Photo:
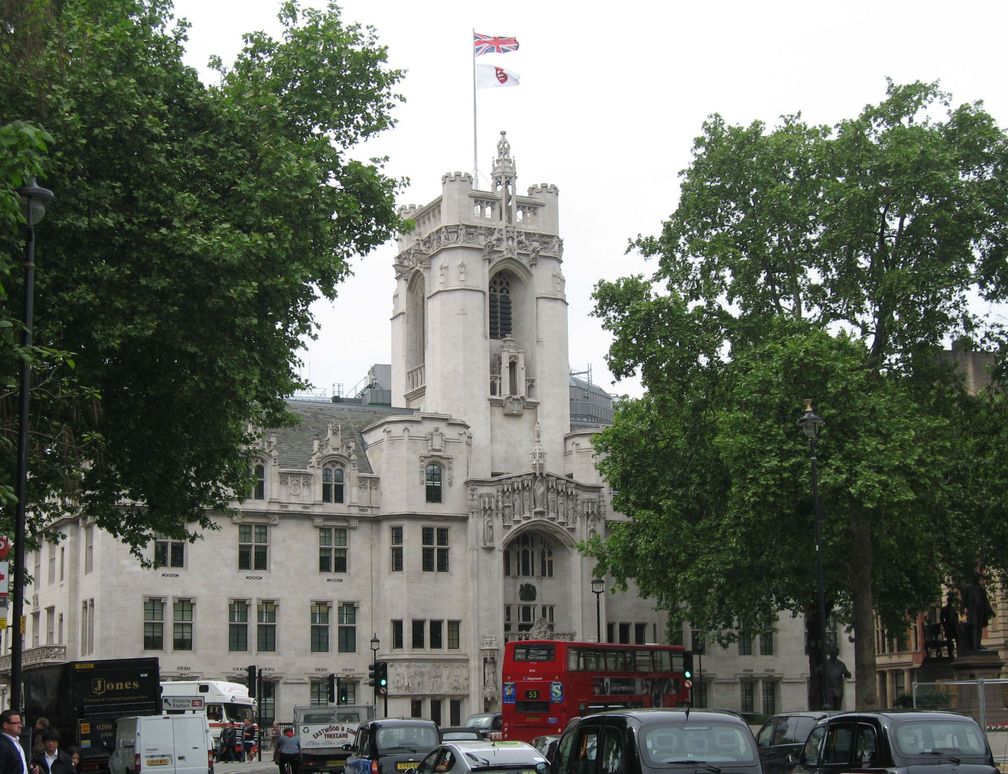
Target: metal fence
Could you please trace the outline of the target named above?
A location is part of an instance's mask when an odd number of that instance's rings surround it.
[[[961,681],[947,681],[913,684],[913,708],[955,712],[971,716],[985,729],[994,757],[1004,771],[1008,760],[1008,679],[980,679]]]

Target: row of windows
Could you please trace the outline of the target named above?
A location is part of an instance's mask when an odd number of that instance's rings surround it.
[[[738,631],[737,642],[738,655],[753,656],[757,655],[757,639],[758,641],[758,655],[765,656],[775,656],[775,637],[773,631],[756,632],[747,628],[743,628]],[[700,630],[691,630],[691,652],[702,654],[706,652],[706,638]]]
[[[269,570],[269,526],[265,524],[241,524],[238,528],[238,570]],[[318,568],[320,573],[348,573],[349,532],[345,527],[320,527],[318,531]],[[450,552],[449,529],[445,527],[421,527],[420,546],[421,569],[425,572],[441,572],[446,573],[450,571]],[[154,542],[153,558],[155,567],[185,568],[186,541],[159,537]],[[392,526],[390,535],[392,572],[404,571],[405,532],[403,526]]]
[[[322,490],[322,502],[340,504],[345,502],[345,473],[343,467],[336,465],[326,465],[321,470]],[[432,463],[425,467],[425,497],[427,503],[442,503],[443,469],[440,464]],[[266,469],[264,464],[256,463],[253,467],[253,482],[248,499],[255,500],[266,500]]]
[[[180,598],[169,601],[163,598],[146,598],[144,602],[143,625],[144,650],[190,651],[194,649],[194,603],[192,599]],[[253,603],[248,600],[231,600],[228,605],[228,650],[232,652],[248,652],[254,636],[255,652],[276,652],[278,648],[277,602],[273,600],[256,600],[254,626],[252,616]],[[310,604],[308,617],[310,653],[357,653],[357,607],[355,603],[338,603],[334,620],[332,603],[315,601]],[[411,624],[411,649],[460,649],[461,622],[457,620],[434,620],[412,619]],[[392,649],[404,649],[404,620],[392,620]],[[166,646],[166,638],[170,634],[170,648]],[[333,639],[333,623],[335,623],[335,643]]]

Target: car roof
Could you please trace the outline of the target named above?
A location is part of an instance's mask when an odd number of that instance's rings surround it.
[[[362,726],[375,727],[428,727],[432,726],[437,728],[436,724],[431,720],[414,718],[410,719],[398,718],[384,718],[382,719],[373,719],[361,724]]]
[[[583,716],[576,720],[577,725],[582,725],[598,719],[617,717],[634,719],[644,725],[655,723],[685,723],[690,721],[723,722],[746,725],[744,719],[734,712],[725,710],[695,710],[663,708],[641,708],[639,709],[626,709],[609,711]],[[572,727],[576,722],[572,721],[568,728]]]
[[[914,720],[968,720],[973,721],[974,719],[968,715],[958,713],[943,711],[904,709],[895,709],[880,711],[846,711],[833,714],[827,718],[831,721],[847,718],[856,718],[873,717],[894,722],[904,722]]]
[[[489,765],[496,765],[512,763],[530,763],[546,762],[545,758],[536,749],[526,742],[514,741],[494,741],[490,740],[470,741],[444,741],[440,747],[453,749],[461,755],[474,755],[489,761]]]

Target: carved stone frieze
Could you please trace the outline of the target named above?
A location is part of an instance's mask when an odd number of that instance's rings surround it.
[[[431,257],[439,251],[452,246],[469,246],[483,249],[484,256],[492,261],[506,256],[517,259],[531,266],[535,264],[540,256],[562,257],[562,240],[556,236],[528,230],[514,226],[501,226],[458,224],[450,224],[441,226],[418,238],[405,250],[396,257],[394,265],[397,279],[404,278],[417,269],[425,271],[431,267]],[[459,280],[464,281],[464,268],[459,266]]]
[[[393,662],[389,668],[390,678],[389,693],[394,696],[443,695],[448,694],[455,695],[467,693],[469,689],[469,670],[467,661],[433,661],[405,660]]]

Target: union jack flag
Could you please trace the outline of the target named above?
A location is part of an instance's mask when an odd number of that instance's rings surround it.
[[[519,48],[518,40],[514,37],[489,36],[474,32],[474,56],[477,56],[489,53],[505,53],[514,51]]]

